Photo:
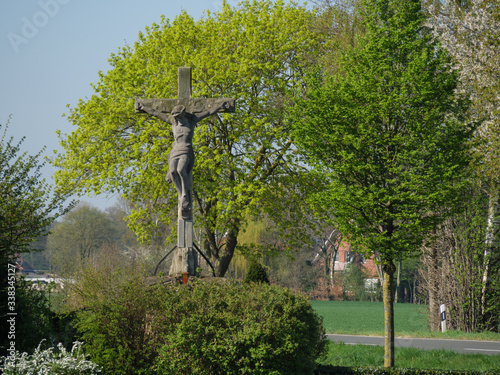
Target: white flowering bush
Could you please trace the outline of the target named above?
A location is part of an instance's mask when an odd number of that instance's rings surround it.
[[[500,172],[500,42],[500,11],[498,5],[498,0],[471,0],[466,7],[458,5],[457,2],[448,2],[447,6],[438,7],[432,6],[428,8],[430,15],[427,25],[432,28],[435,35],[452,56],[454,61],[453,68],[458,70],[461,83],[460,90],[469,94],[471,99],[475,105],[475,118],[483,118],[482,124],[478,129],[478,136],[486,141],[480,150],[483,158],[481,165],[482,170],[480,175],[496,179],[498,184],[498,176]]]
[[[74,342],[73,346],[71,351],[67,351],[61,343],[58,343],[56,352],[53,347],[45,350],[41,350],[41,343],[35,350],[33,354],[15,352],[16,355],[0,358],[0,373],[7,375],[94,375],[100,373],[101,371],[98,365],[90,361],[86,360],[81,348],[82,342]]]

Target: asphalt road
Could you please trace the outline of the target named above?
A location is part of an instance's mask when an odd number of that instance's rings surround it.
[[[395,338],[395,346],[407,348],[411,347],[420,349],[431,350],[436,350],[443,349],[453,351],[458,353],[473,354],[500,355],[500,341],[459,340],[443,339],[400,338]],[[327,334],[329,339],[336,342],[343,342],[350,345],[361,344],[365,345],[384,346],[384,337],[376,336],[363,336],[341,335]]]

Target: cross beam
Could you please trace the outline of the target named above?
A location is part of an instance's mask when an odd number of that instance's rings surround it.
[[[233,98],[228,99],[222,98],[192,98],[191,68],[187,67],[180,67],[178,70],[178,99],[136,99],[136,113],[146,113],[144,111],[137,109],[137,104],[139,103],[146,107],[151,108],[159,112],[168,113],[170,114],[173,108],[177,105],[183,105],[186,109],[186,113],[198,114],[206,111],[210,108],[220,106],[225,102],[229,104],[228,108],[218,111],[221,112],[235,112],[235,99]]]

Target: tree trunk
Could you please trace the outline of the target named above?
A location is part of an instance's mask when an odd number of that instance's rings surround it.
[[[439,272],[437,252],[436,246],[433,245],[429,247],[425,247],[424,262],[426,269],[424,272],[424,276],[428,293],[429,305],[429,322],[430,330],[433,332],[439,331],[440,327],[439,304]]]
[[[334,285],[334,275],[335,269],[334,271],[335,263],[335,258],[337,257],[338,251],[339,250],[334,250],[332,254],[331,253],[330,266],[330,284],[333,289]]]
[[[384,278],[383,283],[383,292],[384,314],[385,341],[384,346],[384,367],[394,367],[394,289],[393,291],[394,276],[396,268],[391,258],[390,260],[385,260],[382,266]]]
[[[402,265],[402,261],[401,258],[398,262],[397,270],[396,289],[395,299],[395,303],[398,303],[401,297],[401,279]]]
[[[215,248],[211,248],[216,245],[211,243],[214,241],[205,241],[205,245],[209,248],[208,252],[206,249],[206,254],[210,259],[215,270],[215,275],[218,277],[224,277],[228,269],[234,254],[235,249],[237,244],[237,231],[233,230],[229,230],[224,238],[224,243],[220,246]]]
[[[330,262],[331,254],[327,252],[326,246],[320,250],[322,251],[324,258],[324,275],[326,279],[329,279],[330,273]],[[331,283],[331,280],[328,282]]]
[[[496,250],[498,234],[500,227],[500,203],[498,190],[496,186],[494,186],[490,193],[487,225],[485,239],[485,243],[483,263],[482,290],[481,288],[481,314],[484,318],[486,314],[486,295],[488,283],[490,277],[489,273],[491,253]]]

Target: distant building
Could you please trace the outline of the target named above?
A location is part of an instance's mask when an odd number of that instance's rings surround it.
[[[352,263],[356,264],[361,267],[366,276],[365,283],[365,287],[367,291],[375,292],[377,290],[380,280],[376,265],[373,256],[367,258],[359,252],[354,251],[351,244],[343,242],[340,246],[336,255],[334,265],[334,272],[340,272],[345,271],[348,265]]]
[[[325,300],[349,298],[350,292],[346,290],[343,281],[342,275],[348,268],[349,264],[354,264],[361,268],[365,276],[365,287],[367,292],[375,294],[379,288],[380,282],[378,271],[373,257],[366,258],[363,254],[355,251],[352,245],[344,241],[341,241],[341,237],[337,237],[341,243],[331,241],[326,253],[330,255],[326,259],[317,255],[312,263],[314,264],[316,260],[320,260],[317,265],[324,269],[325,265],[324,262],[328,261],[329,276],[322,277],[318,282],[317,287],[309,293],[312,299]],[[334,249],[338,246],[337,250]]]
[[[337,251],[334,262],[334,272],[340,272],[345,271],[348,265],[352,263],[359,264],[366,273],[369,278],[378,278],[378,274],[375,262],[373,257],[365,258],[361,253],[354,251],[352,245],[346,242],[342,242]]]

